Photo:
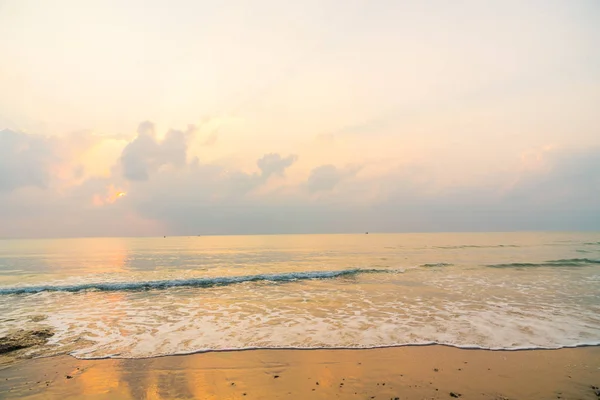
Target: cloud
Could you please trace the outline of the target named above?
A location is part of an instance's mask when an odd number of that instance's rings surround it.
[[[454,180],[439,182],[437,160],[422,159],[385,170],[370,164],[340,167],[332,164],[319,165],[307,172],[306,178],[284,180],[287,171],[298,159],[297,155],[265,154],[256,161],[259,171],[249,174],[222,160],[207,164],[189,154],[188,143],[195,130],[168,132],[162,140],[157,140],[152,123],[143,123],[132,141],[117,148],[108,175],[90,175],[86,166],[69,157],[84,158],[90,148],[97,148],[103,138],[89,135],[75,143],[69,137],[44,137],[9,131],[0,133],[0,236],[89,236],[102,235],[291,233],[433,231],[548,230],[600,229],[600,148],[573,151],[557,148],[547,149],[527,159],[524,168],[520,159],[512,168],[488,173],[476,181]]]
[[[529,170],[521,174],[517,183],[507,189],[502,187],[497,176],[490,176],[490,185],[454,186],[431,192],[424,190],[427,182],[414,186],[414,180],[407,180],[396,186],[396,190],[386,200],[375,205],[376,213],[371,213],[372,221],[385,231],[504,231],[527,230],[600,230],[600,182],[600,147],[577,151],[558,150],[546,155],[544,161],[545,168]]]
[[[140,124],[138,128],[138,134],[133,141],[128,144],[124,149],[120,159],[123,175],[127,179],[131,181],[143,181],[149,179],[150,174],[159,168],[164,165],[170,165],[176,168],[181,168],[187,164],[187,157],[188,141],[195,131],[195,127],[190,125],[187,131],[173,130],[168,131],[164,139],[160,142],[156,137],[154,124],[147,121]]]
[[[282,158],[280,154],[274,153],[265,154],[265,155],[257,161],[257,165],[261,171],[261,175],[263,179],[268,179],[270,176],[275,175],[283,177],[286,169],[297,161],[297,155],[289,155],[288,157]]]
[[[307,181],[307,185],[309,192],[314,193],[322,191],[330,191],[341,182],[345,179],[355,175],[359,168],[353,167],[347,168],[342,170],[333,165],[329,164],[317,167],[312,170]]]
[[[565,210],[570,209],[596,209],[600,212],[600,160],[600,148],[592,148],[578,151],[557,151],[545,152],[543,161],[546,168],[535,170],[531,173],[520,178],[503,198],[506,201],[514,202],[518,201],[530,207],[541,207]]]
[[[18,188],[30,186],[41,187],[45,187],[48,183],[50,179],[50,171],[57,158],[53,143],[50,139],[40,136],[35,136],[9,130],[2,130],[0,133],[0,193],[5,192],[9,192]]]
[[[213,146],[217,143],[218,137],[218,132],[212,132],[206,139],[202,144],[202,146],[207,146],[205,147]]]

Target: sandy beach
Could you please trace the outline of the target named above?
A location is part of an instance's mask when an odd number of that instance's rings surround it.
[[[208,353],[140,359],[80,360],[67,356],[11,361],[4,357],[0,374],[0,398],[61,399],[270,399],[278,398],[293,399],[444,399],[448,398],[483,399],[599,399],[594,387],[600,385],[600,346],[558,350],[504,351],[467,350],[441,346],[420,346],[357,350],[257,350]]]

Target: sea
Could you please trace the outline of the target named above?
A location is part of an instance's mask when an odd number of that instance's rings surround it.
[[[211,351],[276,348],[356,348],[440,344],[449,346],[500,350],[539,349],[600,345],[600,233],[531,233],[462,233],[212,236],[140,238],[91,238],[31,240],[0,240],[0,337],[22,330],[47,329],[54,333],[46,344],[23,351],[26,356],[37,357],[66,354],[83,359],[112,358],[140,358]]]

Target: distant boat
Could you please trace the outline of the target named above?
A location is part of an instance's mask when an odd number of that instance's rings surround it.
[[[364,233],[367,234],[369,234],[369,232]]]

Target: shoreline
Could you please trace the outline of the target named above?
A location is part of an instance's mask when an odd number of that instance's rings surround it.
[[[173,357],[182,357],[202,354],[219,353],[230,353],[260,351],[288,351],[292,352],[297,351],[307,352],[314,351],[362,351],[411,347],[439,347],[450,348],[465,351],[500,352],[527,352],[550,351],[558,351],[566,349],[593,348],[597,347],[600,348],[600,342],[566,345],[558,347],[526,347],[504,348],[488,348],[475,346],[463,346],[434,342],[429,343],[414,343],[385,345],[365,347],[254,347],[223,349],[216,349],[200,350],[182,353],[174,353],[135,357],[106,356],[102,357],[78,357],[72,354],[61,354],[35,357],[31,359],[37,359],[57,357],[70,357],[76,360],[83,361],[122,360],[149,360],[158,358]]]
[[[512,350],[465,349],[444,345],[432,344],[372,348],[332,349],[253,349],[223,350],[145,358],[78,359],[68,355],[19,360],[0,362],[0,398],[67,398],[124,399],[148,398],[265,399],[275,398],[430,399],[453,398],[452,393],[460,398],[505,399],[599,399],[592,386],[600,386],[600,345],[558,349]]]

